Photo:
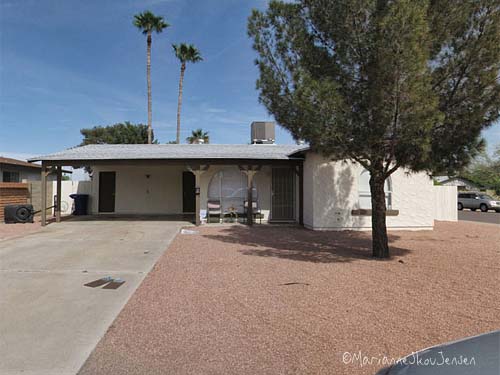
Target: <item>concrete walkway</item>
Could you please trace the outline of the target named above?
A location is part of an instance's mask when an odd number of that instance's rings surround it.
[[[131,220],[107,221],[71,221],[50,225],[40,231],[21,238],[0,241],[0,374],[68,375],[76,373],[127,301],[186,221],[145,221]],[[82,284],[110,275],[127,281],[118,290],[86,287]]]

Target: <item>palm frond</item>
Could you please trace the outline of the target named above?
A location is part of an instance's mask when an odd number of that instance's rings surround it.
[[[133,24],[145,34],[154,31],[160,33],[166,28],[170,26],[164,19],[162,16],[158,16],[154,15],[151,11],[145,11],[134,16]]]
[[[192,44],[181,43],[179,44],[171,44],[174,50],[175,56],[179,59],[181,63],[192,62],[190,63],[195,63],[203,60],[200,51]]]
[[[209,133],[204,131],[200,128],[199,129],[193,130],[192,129],[191,136],[187,137],[186,140],[188,143],[192,144],[201,143],[198,141],[202,140],[204,144],[209,143]]]

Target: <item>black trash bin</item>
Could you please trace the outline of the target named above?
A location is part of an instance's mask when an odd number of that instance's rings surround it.
[[[74,215],[87,215],[88,213],[87,209],[88,203],[88,199],[89,195],[85,194],[72,194],[71,193],[70,198],[74,199],[74,209],[72,213]]]

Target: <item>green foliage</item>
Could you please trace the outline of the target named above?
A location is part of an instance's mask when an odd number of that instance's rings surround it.
[[[404,167],[412,171],[446,172],[451,173],[464,167],[485,146],[480,137],[481,130],[495,122],[500,116],[500,8],[499,0],[298,0],[292,3],[272,0],[265,12],[254,10],[248,21],[248,33],[258,54],[256,61],[260,74],[257,84],[260,100],[281,126],[289,130],[295,138],[307,141],[313,150],[336,159],[354,160],[369,170],[372,208],[373,254],[381,258],[389,255],[385,217],[384,182],[397,168]]]
[[[166,28],[170,26],[169,24],[165,22],[163,16],[155,16],[151,11],[145,11],[134,16],[134,25],[138,28],[145,34],[151,33],[153,31],[160,33]]]
[[[440,186],[442,185],[441,182],[437,181],[439,180],[433,179],[433,182],[434,186]]]
[[[129,122],[121,123],[108,126],[97,126],[90,128],[81,129],[80,131],[84,139],[80,145],[97,144],[147,144],[148,139],[147,134],[147,125],[139,124],[133,124]],[[154,138],[153,134],[153,143],[159,143]]]
[[[485,153],[481,154],[481,156],[475,159],[471,164],[461,175],[466,178],[479,185],[495,191],[496,195],[500,196],[500,146],[498,146],[497,150],[492,159]]]
[[[191,136],[187,137],[186,140],[189,144],[193,144],[200,143],[201,139],[205,144],[209,143],[209,133],[204,131],[200,128],[199,129],[193,130]]]
[[[192,44],[181,43],[179,44],[172,44],[174,51],[175,55],[181,63],[192,62],[190,63],[194,63],[204,60],[201,56],[200,51]]]
[[[484,146],[479,137],[481,130],[490,125],[500,116],[500,85],[497,78],[500,67],[500,7],[497,1],[489,0],[452,2],[444,0],[302,0],[295,3],[271,1],[266,12],[254,11],[249,19],[248,32],[254,41],[260,77],[257,83],[261,101],[280,124],[289,130],[295,138],[307,140],[312,148],[329,156],[356,160],[373,173],[379,173],[386,177],[400,166],[415,170],[459,170]]]

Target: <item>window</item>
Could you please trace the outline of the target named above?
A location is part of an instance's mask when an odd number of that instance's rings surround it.
[[[359,207],[362,209],[371,209],[371,196],[369,180],[370,180],[370,174],[367,170],[363,170],[360,175],[359,180],[358,186],[359,198]],[[384,188],[386,200],[386,205],[387,209],[392,209],[392,183],[390,177],[385,180]]]
[[[5,171],[3,173],[3,182],[20,182],[19,172],[15,172]]]
[[[208,199],[221,200],[221,205],[223,210],[227,210],[228,207],[235,207],[238,211],[243,212],[243,203],[247,198],[247,176],[236,167],[227,167],[213,175],[209,184],[208,191]],[[257,201],[257,190],[253,182],[253,199]]]

